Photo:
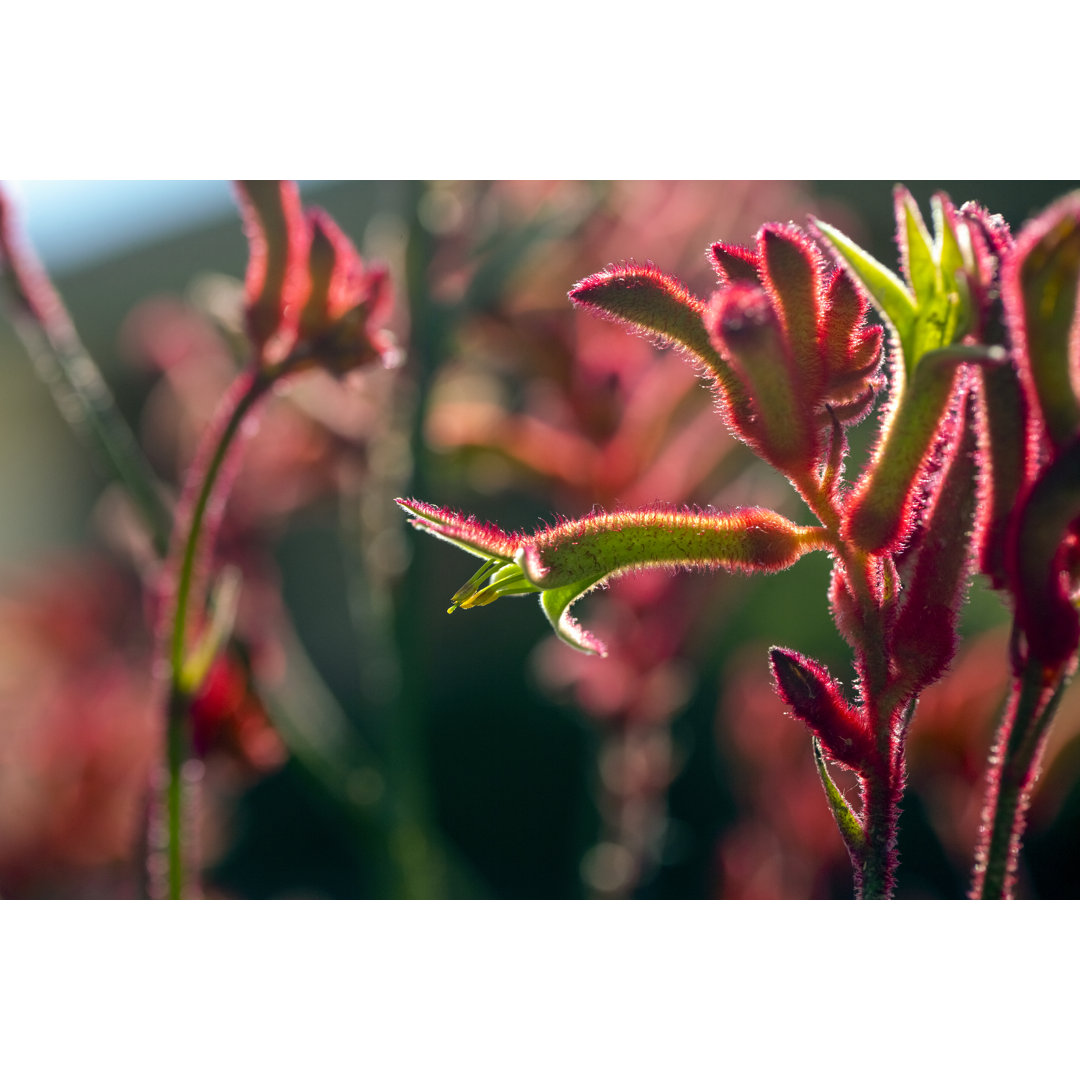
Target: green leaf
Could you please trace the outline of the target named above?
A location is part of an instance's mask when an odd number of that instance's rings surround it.
[[[951,336],[956,327],[957,295],[950,296],[942,292],[935,292],[919,305],[910,351],[905,357],[908,374],[911,375],[927,354],[951,345]]]
[[[866,840],[864,828],[850,805],[838,789],[830,776],[820,742],[816,737],[812,739],[815,763],[824,788],[829,805],[845,843],[852,855],[860,858],[866,849]]]
[[[913,197],[904,189],[898,189],[898,209],[902,209],[906,252],[907,275],[919,307],[939,292],[939,273],[934,257],[933,242]]]
[[[958,274],[974,273],[974,259],[966,229],[963,235],[955,229],[955,216],[946,198],[938,193],[931,197],[932,217],[934,224],[936,240],[937,260],[946,292],[958,287]]]
[[[541,608],[559,638],[576,649],[586,653],[605,656],[606,649],[602,642],[586,631],[570,616],[569,609],[573,603],[592,589],[607,575],[602,573],[562,587],[544,590],[540,597]]]

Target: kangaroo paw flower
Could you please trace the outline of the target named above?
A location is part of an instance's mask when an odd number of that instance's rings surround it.
[[[582,595],[622,574],[644,568],[707,569],[772,572],[787,568],[809,551],[825,549],[830,545],[822,528],[798,526],[768,509],[748,508],[725,512],[658,508],[612,513],[598,513],[543,529],[532,535],[503,533],[498,527],[414,500],[397,499],[415,526],[484,559],[483,565],[452,598],[450,610],[483,606],[503,596],[539,593],[542,610],[560,638],[581,651],[605,655],[605,647],[570,616],[569,609]]]

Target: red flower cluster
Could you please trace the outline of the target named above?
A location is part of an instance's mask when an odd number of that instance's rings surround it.
[[[826,275],[823,257],[814,243],[796,226],[773,224],[760,229],[755,250],[717,241],[708,252],[721,286],[707,303],[691,295],[680,282],[650,265],[626,264],[612,267],[577,284],[569,294],[576,304],[666,341],[681,344],[703,362],[714,382],[722,414],[731,430],[770,463],[798,482],[811,482],[822,466],[830,443],[821,434],[865,417],[881,384],[876,377],[881,361],[882,327],[865,325],[869,304],[844,269],[837,267]]]

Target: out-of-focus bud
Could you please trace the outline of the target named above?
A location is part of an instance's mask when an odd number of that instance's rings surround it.
[[[1040,662],[1050,683],[1080,647],[1080,616],[1070,594],[1071,584],[1069,572],[1074,523],[1080,515],[1080,440],[1079,436],[1066,446],[1042,472],[1019,510],[1010,569],[1011,590],[1016,598],[1016,620],[1026,639],[1030,658]]]
[[[1080,401],[1074,381],[1073,332],[1080,281],[1080,191],[1060,200],[1026,227],[1019,236],[1002,279],[1011,323],[1010,328],[1022,371],[1053,447],[1060,448],[1072,442],[1080,430]]]
[[[387,270],[380,265],[366,266],[347,237],[323,210],[302,211],[297,185],[282,181],[241,181],[235,186],[251,250],[245,288],[247,329],[254,346],[256,365],[271,373],[286,363],[290,373],[319,365],[337,376],[378,361],[389,367],[398,359],[391,335],[378,327],[388,316],[392,301]]]
[[[256,688],[250,669],[236,652],[219,656],[191,704],[193,750],[201,758],[215,752],[223,752],[256,771],[272,770],[283,764],[287,756],[286,748],[275,731]]]
[[[338,375],[383,359],[390,345],[388,339],[370,327],[386,317],[391,301],[388,273],[382,265],[366,267],[349,239],[324,210],[314,209],[306,214],[311,236],[309,264],[310,291],[299,322],[299,336],[311,353],[312,361]]]
[[[250,251],[245,284],[247,328],[259,363],[265,365],[280,361],[294,344],[299,317],[308,287],[307,265],[309,234],[305,223],[298,188],[292,181],[236,181],[236,190]]]

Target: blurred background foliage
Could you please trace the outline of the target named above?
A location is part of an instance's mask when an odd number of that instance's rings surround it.
[[[570,309],[567,288],[613,260],[652,260],[707,296],[712,276],[703,251],[716,238],[746,243],[764,221],[824,217],[894,267],[891,185],[883,182],[360,182],[304,188],[306,201],[324,206],[363,251],[390,263],[404,365],[342,384],[313,376],[274,401],[248,445],[218,552],[245,572],[240,624],[252,672],[223,672],[200,704],[206,771],[198,823],[210,897],[844,898],[851,895],[850,866],[823,800],[806,732],[782,711],[768,684],[766,647],[783,643],[848,673],[849,657],[826,612],[827,559],[815,555],[777,577],[639,575],[585,600],[577,615],[613,647],[609,660],[583,658],[557,643],[531,600],[445,615],[448,598],[475,568],[463,552],[409,534],[392,497],[405,494],[458,508],[516,530],[592,508],[657,501],[765,505],[796,514],[787,485],[726,434],[684,360]],[[135,841],[156,728],[148,611],[156,561],[126,503],[61,416],[6,320],[0,327],[0,894],[50,897],[133,896]],[[238,308],[247,244],[232,214],[56,275],[75,322],[162,480],[171,492],[242,352]],[[986,756],[1007,675],[1005,611],[977,582],[964,615],[965,642],[949,676],[924,696],[909,745],[910,786],[901,823],[900,897],[960,898],[967,888]],[[1072,692],[1062,707],[1031,816],[1020,895],[1080,896],[1080,703]],[[921,206],[938,189],[1003,214],[1015,231],[1072,183],[909,182]],[[875,427],[867,421],[853,440],[857,463]]]

